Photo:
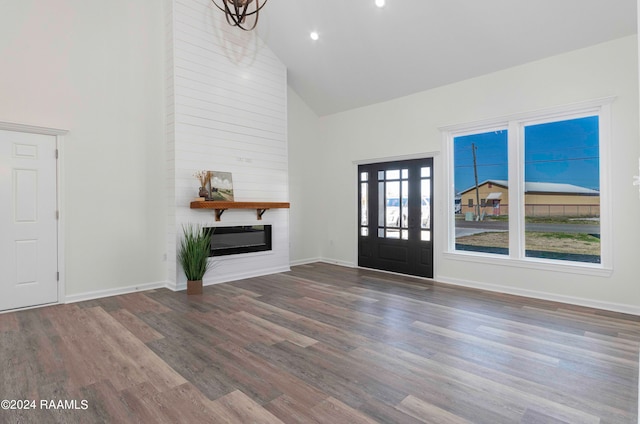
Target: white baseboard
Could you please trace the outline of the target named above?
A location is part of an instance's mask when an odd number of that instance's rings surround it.
[[[297,260],[290,262],[290,266],[294,266],[305,265],[319,262],[337,265],[351,268],[355,268],[357,265],[352,262],[344,261],[340,260],[318,257],[314,258],[310,258]]]
[[[312,263],[319,262],[323,262],[322,258],[318,257],[314,258],[302,259],[291,261],[290,262],[290,266],[294,266],[305,265]]]
[[[178,288],[178,283],[173,281],[168,281],[165,286],[168,289],[175,292],[181,290],[179,289]],[[183,290],[187,289],[186,288],[186,283],[182,289]]]
[[[640,316],[640,307],[632,305],[601,301],[590,299],[561,295],[545,292],[526,289],[521,289],[512,287],[450,277],[440,275],[432,279],[438,282],[462,287],[479,289],[493,292],[509,294],[538,299],[551,301],[592,308]],[[312,259],[295,261],[291,266],[302,265],[317,262],[321,262],[353,268],[358,266],[352,262],[343,261],[327,258],[314,258]]]
[[[226,274],[219,277],[213,276],[204,280],[203,281],[203,286],[207,286],[240,280],[268,275],[290,271],[290,266],[282,266],[280,267],[276,267],[251,271],[242,273]],[[179,291],[186,290],[186,282],[180,282],[178,283],[167,283],[166,287],[173,291]]]
[[[153,282],[151,283],[147,283],[131,286],[111,289],[101,290],[65,296],[64,300],[59,303],[74,303],[82,301],[91,300],[136,292],[168,287],[169,282]]]
[[[178,283],[170,281],[164,281],[162,282],[155,282],[125,287],[89,292],[71,295],[66,296],[60,303],[73,303],[82,301],[91,300],[136,292],[161,288],[166,288],[175,292],[177,291],[186,290],[186,282]],[[290,266],[276,267],[241,273],[227,274],[218,278],[214,276],[205,280],[202,284],[206,286],[239,280],[273,274],[290,271]]]
[[[640,307],[634,305],[630,305],[611,302],[607,302],[590,299],[555,294],[551,293],[513,287],[460,279],[444,276],[439,276],[433,280],[443,283],[458,286],[514,295],[575,305],[604,310],[635,315],[640,315]]]
[[[459,279],[445,276],[438,276],[434,280],[443,283],[457,286],[477,289],[563,303],[635,315],[640,316],[640,306],[601,301],[538,291],[475,281]],[[186,290],[186,283],[177,283],[165,281],[148,283],[131,286],[70,295],[66,296],[60,303],[71,303],[161,288],[167,288],[173,291]],[[227,275],[218,278],[214,277],[204,281],[205,286],[290,271],[289,266],[285,266]],[[352,262],[326,258],[310,258],[308,259],[292,261],[291,266],[303,265],[316,262],[320,262],[352,268],[358,267]]]
[[[358,264],[348,261],[344,261],[335,259],[327,258],[322,258],[318,261],[325,263],[342,266],[352,268],[356,268]]]

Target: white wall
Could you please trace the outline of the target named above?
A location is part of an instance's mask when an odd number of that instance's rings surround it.
[[[291,264],[313,260],[318,260],[322,258],[323,237],[325,221],[323,213],[335,207],[331,200],[332,190],[324,184],[323,177],[327,171],[324,156],[323,134],[318,116],[308,107],[295,91],[288,88],[288,129],[290,188],[291,214],[290,230],[291,236]]]
[[[443,255],[442,237],[437,237],[435,263],[436,279],[460,284],[471,285],[640,313],[640,292],[637,287],[637,237],[640,232],[640,204],[637,191],[631,184],[632,176],[637,174],[638,146],[638,55],[637,38],[632,36],[487,75],[387,102],[325,117],[318,120],[325,133],[321,141],[326,159],[319,167],[322,171],[318,176],[326,187],[331,187],[331,207],[317,210],[308,218],[322,223],[324,240],[303,232],[293,235],[292,244],[306,245],[309,250],[320,239],[324,259],[349,264],[356,264],[356,190],[354,161],[438,151],[442,150],[442,137],[438,127],[471,122],[610,96],[618,96],[612,107],[613,119],[612,159],[614,270],[610,277],[540,271],[459,261]],[[443,207],[437,196],[443,194],[442,189],[435,193],[436,222],[444,222]],[[298,148],[291,162],[304,161],[308,151],[313,154],[315,147]],[[436,157],[436,177],[443,180],[442,165]],[[304,176],[292,173],[292,180]]]
[[[66,294],[72,297],[81,297],[85,294],[165,281],[166,273],[163,261],[166,214],[164,195],[165,150],[163,130],[164,115],[163,88],[163,35],[162,4],[156,0],[113,0],[106,3],[82,0],[22,0],[3,2],[0,18],[0,121],[65,129],[69,131],[63,142],[63,205]]]
[[[289,266],[289,211],[285,209],[268,210],[261,221],[257,221],[256,210],[226,210],[220,222],[215,222],[213,210],[191,210],[188,205],[198,194],[199,182],[193,175],[195,171],[206,170],[232,172],[235,201],[265,201],[284,202],[289,201],[287,133],[287,99],[286,68],[253,32],[244,32],[227,24],[222,13],[212,5],[210,0],[173,0],[166,9],[167,47],[167,135],[168,147],[167,160],[169,192],[167,249],[170,260],[168,278],[172,288],[185,288],[186,277],[175,261],[176,243],[184,223],[198,223],[208,226],[222,226],[268,224],[273,225],[273,250],[269,252],[221,257],[214,260],[215,268],[205,275],[204,285],[287,270]]]

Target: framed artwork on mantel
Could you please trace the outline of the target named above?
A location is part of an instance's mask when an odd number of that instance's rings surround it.
[[[214,171],[210,171],[209,186],[209,198],[206,200],[221,201],[234,201],[233,185],[232,180],[232,173],[228,172]]]

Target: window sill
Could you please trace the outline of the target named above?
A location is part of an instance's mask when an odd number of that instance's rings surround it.
[[[498,266],[506,266],[524,269],[531,269],[543,271],[559,272],[573,274],[588,275],[604,277],[610,277],[613,273],[612,267],[605,267],[601,264],[594,264],[578,262],[561,261],[547,260],[549,259],[542,260],[534,258],[522,258],[518,259],[497,255],[482,253],[476,253],[465,251],[449,251],[442,254],[443,258],[449,260],[480,263]]]

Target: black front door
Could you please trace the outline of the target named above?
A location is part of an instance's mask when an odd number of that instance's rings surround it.
[[[358,220],[359,224],[358,261],[359,266],[425,277],[433,278],[433,233],[432,224],[433,158],[360,165],[358,174],[359,200]]]

